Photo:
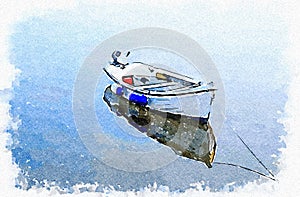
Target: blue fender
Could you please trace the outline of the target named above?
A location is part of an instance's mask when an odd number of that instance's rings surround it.
[[[130,101],[141,105],[145,105],[144,106],[148,104],[148,100],[146,96],[144,95],[140,95],[132,93],[131,95],[130,93],[129,100]]]

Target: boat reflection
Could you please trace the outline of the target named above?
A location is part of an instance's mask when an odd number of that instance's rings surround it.
[[[203,162],[205,163],[207,167],[211,168],[215,156],[216,148],[216,142],[213,130],[206,118],[189,116],[185,115],[172,113],[149,108],[149,107],[132,102],[121,96],[114,93],[112,90],[110,85],[105,89],[103,99],[109,107],[112,112],[127,119],[128,123],[141,132],[160,143],[169,147],[178,155],[191,159]]]

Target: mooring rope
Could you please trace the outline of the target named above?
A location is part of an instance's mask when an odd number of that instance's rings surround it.
[[[274,175],[263,163],[255,154],[250,148],[238,134],[234,131],[234,132],[240,140],[245,146],[254,157],[261,165],[262,166],[263,166],[265,170],[267,170],[270,175],[274,178],[275,177]]]
[[[258,171],[251,169],[247,167],[236,164],[229,163],[223,162],[213,162],[213,164],[221,165],[225,165],[237,167],[251,172],[258,174],[269,179],[274,180],[272,181],[276,181],[278,180],[273,177],[268,176]]]
[[[260,175],[269,179],[274,180],[272,181],[277,181],[277,180],[274,175],[264,164],[256,155],[251,149],[245,142],[239,134],[234,131],[234,129],[231,130],[234,132],[234,133],[239,139],[247,149],[252,155],[259,163],[271,176],[269,176],[265,174],[255,170],[251,169],[247,167],[236,164],[223,162],[213,162],[214,164],[225,165],[232,166],[247,170]]]

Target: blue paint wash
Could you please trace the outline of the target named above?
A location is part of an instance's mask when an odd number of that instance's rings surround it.
[[[43,180],[54,181],[56,185],[72,193],[72,185],[80,183],[100,183],[99,191],[106,186],[111,185],[120,190],[139,189],[155,182],[159,185],[169,186],[171,191],[178,190],[183,191],[191,186],[190,184],[204,180],[206,184],[214,190],[219,190],[228,183],[234,182],[238,185],[242,185],[250,181],[257,180],[257,176],[246,171],[225,166],[215,166],[210,170],[200,163],[194,161],[179,159],[165,167],[154,171],[141,173],[131,173],[113,169],[94,158],[85,147],[77,133],[72,114],[72,91],[77,72],[85,58],[98,44],[115,33],[126,30],[121,26],[111,26],[111,19],[94,21],[89,17],[79,20],[74,20],[83,10],[77,12],[64,13],[56,12],[47,16],[31,18],[16,25],[15,32],[11,38],[11,62],[22,71],[19,85],[14,85],[14,97],[11,101],[11,114],[15,120],[20,119],[22,123],[17,131],[9,130],[14,142],[11,148],[14,160],[19,166],[22,171],[18,179],[18,187],[24,187],[28,189],[35,185],[39,187],[44,187]],[[231,132],[232,127],[240,134],[263,162],[276,173],[278,170],[271,155],[280,155],[278,149],[286,146],[278,137],[285,134],[283,126],[276,121],[282,116],[277,111],[283,112],[285,103],[287,99],[284,86],[287,75],[285,69],[281,64],[279,56],[285,45],[283,38],[284,30],[281,31],[277,22],[271,22],[266,19],[265,24],[254,17],[255,24],[260,28],[271,28],[266,32],[262,33],[258,31],[250,33],[247,38],[256,37],[263,40],[268,38],[274,41],[272,47],[266,47],[265,43],[247,41],[244,47],[244,53],[235,53],[231,56],[225,53],[218,53],[218,48],[228,48],[237,50],[236,43],[212,43],[225,35],[215,31],[214,26],[199,25],[199,29],[206,29],[208,36],[204,38],[198,38],[200,43],[213,57],[223,79],[226,92],[226,121],[222,132],[218,139],[218,150],[216,160],[233,162],[263,171],[257,163]],[[120,144],[133,145],[142,150],[147,150],[156,145],[151,140],[143,138],[137,138],[121,130],[114,122],[114,115],[110,112],[101,99],[103,90],[110,80],[101,79],[95,94],[100,95],[95,102],[97,116],[110,123],[105,126],[108,134]],[[166,20],[166,24],[154,19],[153,24],[175,29],[177,25]],[[227,38],[238,37],[241,30],[232,30]],[[146,26],[142,22],[137,21],[128,28]],[[138,16],[143,16],[143,7],[134,14]],[[22,181],[25,176],[29,184],[25,187]],[[198,11],[194,13],[211,14],[206,11]],[[117,13],[130,14],[126,11]],[[211,24],[218,23],[212,19]],[[84,23],[91,20],[92,24]],[[104,14],[109,11],[103,10]]]

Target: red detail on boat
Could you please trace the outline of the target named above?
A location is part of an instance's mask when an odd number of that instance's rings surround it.
[[[123,82],[124,82],[130,85],[133,85],[133,80],[132,76],[126,76],[122,78]]]

